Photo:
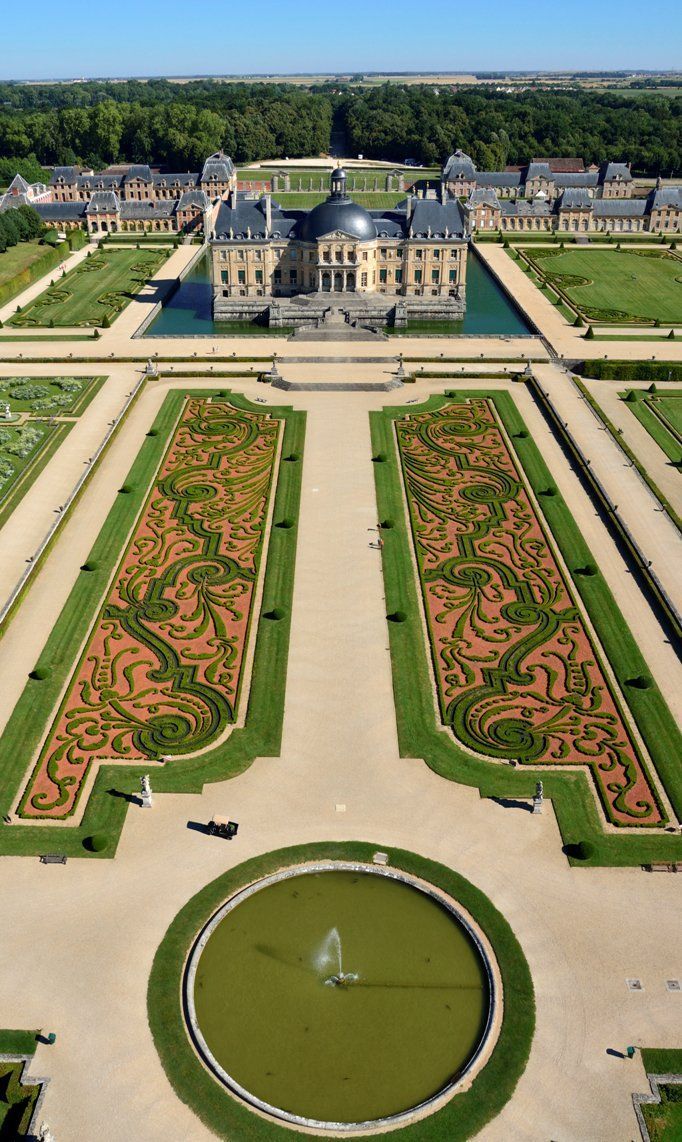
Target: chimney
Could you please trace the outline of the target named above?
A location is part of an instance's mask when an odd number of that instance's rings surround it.
[[[237,208],[237,186],[235,182],[230,191],[228,201],[231,209],[236,210]]]
[[[410,222],[413,212],[413,197],[411,193],[407,199],[407,221]]]
[[[264,209],[266,225],[266,233],[269,237],[272,227],[272,200],[270,192],[264,195]]]

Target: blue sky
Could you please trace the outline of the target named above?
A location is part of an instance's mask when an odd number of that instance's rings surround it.
[[[663,0],[647,9],[634,0],[556,0],[542,4],[535,0],[326,0],[152,0],[118,0],[112,5],[85,0],[65,0],[56,18],[54,0],[33,0],[26,6],[9,3],[3,13],[0,52],[0,79],[90,76],[221,74],[251,72],[285,73],[346,70],[451,71],[514,69],[668,69],[682,66],[682,5],[676,0]]]

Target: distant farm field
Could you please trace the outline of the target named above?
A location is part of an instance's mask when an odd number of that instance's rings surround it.
[[[535,267],[552,285],[556,285],[589,321],[624,323],[659,320],[663,323],[682,323],[682,259],[676,254],[663,250],[597,250],[573,249],[562,251],[534,250],[528,254]]]
[[[54,284],[12,317],[11,324],[21,327],[50,326],[61,327],[84,326],[101,326],[105,319],[111,322],[162,264],[167,254],[166,250],[133,249],[117,248],[94,252],[63,278],[57,277]]]

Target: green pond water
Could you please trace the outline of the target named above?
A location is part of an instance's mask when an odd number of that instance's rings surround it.
[[[211,1053],[233,1081],[266,1103],[288,1113],[325,1122],[363,1122],[403,1112],[434,1095],[461,1072],[479,1044],[487,1022],[490,999],[485,965],[468,932],[447,909],[419,890],[384,876],[348,871],[325,871],[292,877],[260,889],[225,915],[209,938],[199,960],[193,988],[197,1022]],[[345,972],[343,986],[330,981]]]
[[[204,255],[189,273],[152,322],[144,335],[151,337],[163,336],[244,335],[289,336],[290,329],[271,329],[253,324],[240,322],[214,322],[212,318],[212,292],[208,256]],[[464,319],[454,322],[412,323],[404,330],[386,332],[404,335],[417,335],[421,334],[444,335],[478,334],[483,335],[526,335],[530,330],[521,313],[507,296],[473,250],[468,258],[467,273],[467,307]]]

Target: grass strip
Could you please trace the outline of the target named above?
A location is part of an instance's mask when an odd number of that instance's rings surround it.
[[[618,446],[635,468],[678,529],[682,529],[682,518],[678,515],[673,506],[652,478],[645,467],[624,439],[621,433],[606,414],[600,405],[581,381],[575,377],[574,383],[583,397],[592,409]],[[630,405],[635,412],[635,404]],[[679,448],[678,448],[677,456],[679,460]]]
[[[218,1137],[234,1142],[286,1142],[292,1138],[291,1128],[257,1115],[229,1094],[200,1063],[186,1032],[179,993],[186,959],[200,929],[221,904],[246,885],[283,868],[309,861],[333,859],[371,863],[373,852],[388,846],[361,842],[329,843],[298,846],[259,856],[219,877],[193,897],[173,920],[156,953],[148,986],[148,1020],[161,1061],[175,1092]],[[534,991],[528,965],[511,927],[486,896],[470,882],[443,865],[389,846],[392,865],[442,888],[471,913],[487,935],[495,951],[502,976],[504,1015],[499,1037],[489,1061],[466,1091],[454,1096],[445,1106],[426,1119],[381,1135],[402,1142],[459,1142],[478,1133],[502,1108],[510,1098],[527,1063],[535,1025]],[[369,1136],[353,1135],[358,1141]]]

